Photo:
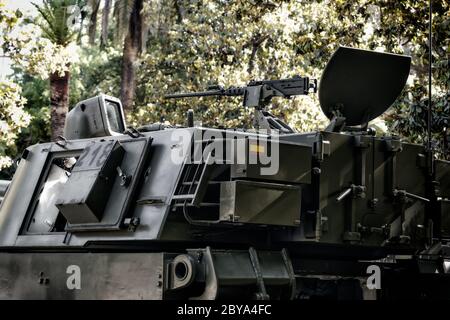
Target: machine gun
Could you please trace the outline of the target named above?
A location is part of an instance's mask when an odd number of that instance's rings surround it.
[[[225,88],[216,85],[208,87],[208,91],[187,93],[178,93],[165,95],[165,99],[212,96],[243,96],[243,106],[248,107],[255,107],[255,112],[254,125],[256,129],[278,130],[283,133],[293,133],[294,131],[290,126],[264,109],[270,102],[273,97],[277,97],[290,98],[291,96],[306,95],[312,92],[317,92],[317,80],[299,76],[296,76],[292,78],[275,80],[251,81],[246,87],[235,87]]]

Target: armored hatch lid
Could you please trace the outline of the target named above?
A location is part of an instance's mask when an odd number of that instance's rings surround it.
[[[354,126],[364,124],[377,117],[387,110],[400,94],[406,83],[409,73],[411,60],[409,56],[364,50],[341,46],[335,52],[325,68],[320,81],[319,92],[319,99],[322,110],[329,119],[333,118],[333,111],[338,110],[344,118],[347,126]]]

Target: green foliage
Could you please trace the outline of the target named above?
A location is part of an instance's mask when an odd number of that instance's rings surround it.
[[[1,80],[0,83],[0,170],[11,166],[12,160],[16,155],[18,150],[16,144],[17,137],[21,130],[29,124],[30,120],[30,116],[23,108],[25,101],[26,101],[21,94],[21,87],[15,83],[7,80]],[[0,2],[0,35],[10,32],[14,28],[21,16],[19,12],[13,12],[3,9],[3,4]],[[2,39],[0,39],[0,45],[4,43]]]
[[[425,143],[427,140],[427,120],[428,100],[423,98],[426,94],[424,87],[416,82],[409,90],[404,92],[395,105],[392,111],[386,117],[391,129],[392,133],[402,136],[409,142],[418,143]],[[438,157],[444,159],[449,159],[450,119],[450,92],[445,95],[432,97],[432,144]]]
[[[91,97],[98,94],[102,93],[114,96],[119,96],[120,88],[121,54],[113,48],[108,48],[101,50],[97,47],[85,47],[80,50],[80,57],[78,63],[72,66],[72,77],[70,89],[70,106],[72,107],[80,101]]]
[[[421,143],[426,142],[426,128],[428,101],[428,68],[429,62],[428,55],[429,51],[428,40],[428,1],[385,1],[380,5],[383,22],[374,34],[386,47],[390,51],[408,54],[412,56],[412,69],[409,83],[402,95],[393,106],[386,118],[392,133],[400,135],[410,142]],[[432,123],[432,137],[437,156],[446,159],[450,159],[449,146],[448,142],[450,134],[449,90],[450,78],[450,6],[447,1],[433,0],[433,49],[432,72],[433,76]]]
[[[16,139],[22,128],[26,127],[30,121],[30,115],[23,110],[24,99],[21,95],[21,89],[18,85],[8,81],[0,81],[0,169],[8,167],[12,164],[12,159],[18,151],[15,144]]]
[[[38,20],[37,24],[42,29],[43,35],[57,45],[66,46],[75,39],[77,33],[75,29],[71,27],[74,22],[72,21],[68,10],[70,6],[79,5],[79,0],[44,0],[42,4],[33,4],[41,15],[43,21]]]
[[[49,0],[37,7],[43,21],[37,19],[39,27],[18,11],[14,13],[7,10],[0,11],[0,43],[5,54],[9,56],[14,63],[14,81],[20,85],[8,82],[2,83],[2,89],[0,93],[2,116],[2,134],[0,143],[4,145],[0,150],[0,169],[12,164],[11,158],[31,144],[48,141],[50,128],[49,95],[49,87],[47,79],[50,74],[58,73],[63,75],[68,71],[69,67],[75,56],[73,51],[74,47],[69,45],[74,36],[74,32],[68,29],[68,6],[77,2],[70,1]],[[30,114],[33,120],[30,122]],[[27,98],[22,98],[22,94]]]
[[[25,73],[19,69],[15,69],[14,74],[14,80],[22,89],[22,95],[25,99],[24,109],[31,115],[31,121],[27,127],[23,128],[17,139],[16,144],[18,150],[22,150],[31,145],[38,143],[46,142],[50,140],[50,102],[48,81],[42,79],[38,77],[33,77]]]
[[[68,15],[67,4],[77,1],[71,1],[47,0],[39,9],[44,16],[33,19],[23,16],[17,12],[14,27],[7,24],[0,36],[0,43],[4,53],[10,57],[16,67],[31,75],[46,79],[52,74],[57,73],[62,77],[68,71],[72,62],[76,61],[77,56],[75,44],[68,41],[73,38],[74,32],[69,29],[65,23],[63,28],[62,26],[64,18]],[[51,34],[49,29],[53,27],[57,28]],[[54,7],[58,4],[64,7]],[[48,10],[56,10],[52,13]]]
[[[219,1],[184,2],[180,4],[183,8],[184,14],[182,18],[176,17],[181,14],[169,7],[163,15],[172,17],[172,21],[166,21],[168,32],[154,34],[150,39],[147,54],[143,57],[138,81],[137,100],[143,99],[141,105],[137,105],[136,113],[131,116],[132,121],[138,123],[152,121],[158,121],[161,117],[175,123],[183,122],[188,108],[193,108],[205,125],[215,125],[220,124],[231,127],[250,127],[252,110],[242,108],[240,99],[224,99],[206,98],[195,100],[167,101],[161,98],[166,92],[204,90],[208,84],[243,85],[252,79],[268,79],[292,76],[296,74],[318,76],[324,63],[309,49],[310,43],[307,39],[313,39],[315,14],[322,20],[327,6],[314,3],[300,3],[292,1],[276,2],[269,1],[254,3],[242,1],[223,2]],[[290,124],[305,130],[311,130],[323,126],[325,120],[318,107],[317,101],[310,97],[298,97],[289,102],[278,100],[273,103],[272,112],[288,120]],[[315,59],[315,65],[310,59]],[[307,51],[311,58],[306,55]]]

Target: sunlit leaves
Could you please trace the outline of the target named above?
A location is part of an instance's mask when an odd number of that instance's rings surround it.
[[[77,47],[74,43],[69,41],[73,38],[73,33],[66,27],[61,27],[62,29],[54,30],[55,35],[50,35],[46,30],[52,26],[52,20],[56,27],[62,24],[63,17],[59,17],[59,15],[67,16],[58,11],[51,14],[45,11],[53,8],[47,8],[52,2],[47,1],[40,10],[47,15],[44,23],[40,21],[39,25],[30,22],[30,19],[26,19],[17,13],[12,13],[7,10],[2,10],[0,17],[14,15],[16,18],[13,24],[1,24],[2,28],[0,36],[3,50],[12,60],[16,67],[20,67],[25,71],[30,74],[38,76],[44,79],[48,78],[50,74],[57,73],[63,76],[65,72],[69,70],[70,64],[77,61]],[[0,21],[11,21],[11,19],[0,18]],[[62,33],[66,31],[68,34],[64,36]]]
[[[15,148],[15,141],[22,128],[23,128],[29,125],[31,119],[29,114],[23,110],[23,106],[25,102],[24,98],[21,95],[21,89],[18,85],[8,81],[0,81],[0,170],[11,165],[12,161],[11,156],[14,156],[17,151]]]

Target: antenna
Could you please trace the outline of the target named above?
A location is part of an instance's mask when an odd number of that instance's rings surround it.
[[[434,173],[433,163],[432,140],[431,142],[432,136],[431,132],[432,122],[432,0],[429,0],[429,28],[428,32],[429,50],[429,54],[428,77],[428,99],[427,122],[427,148],[428,160],[428,174],[432,177]]]

